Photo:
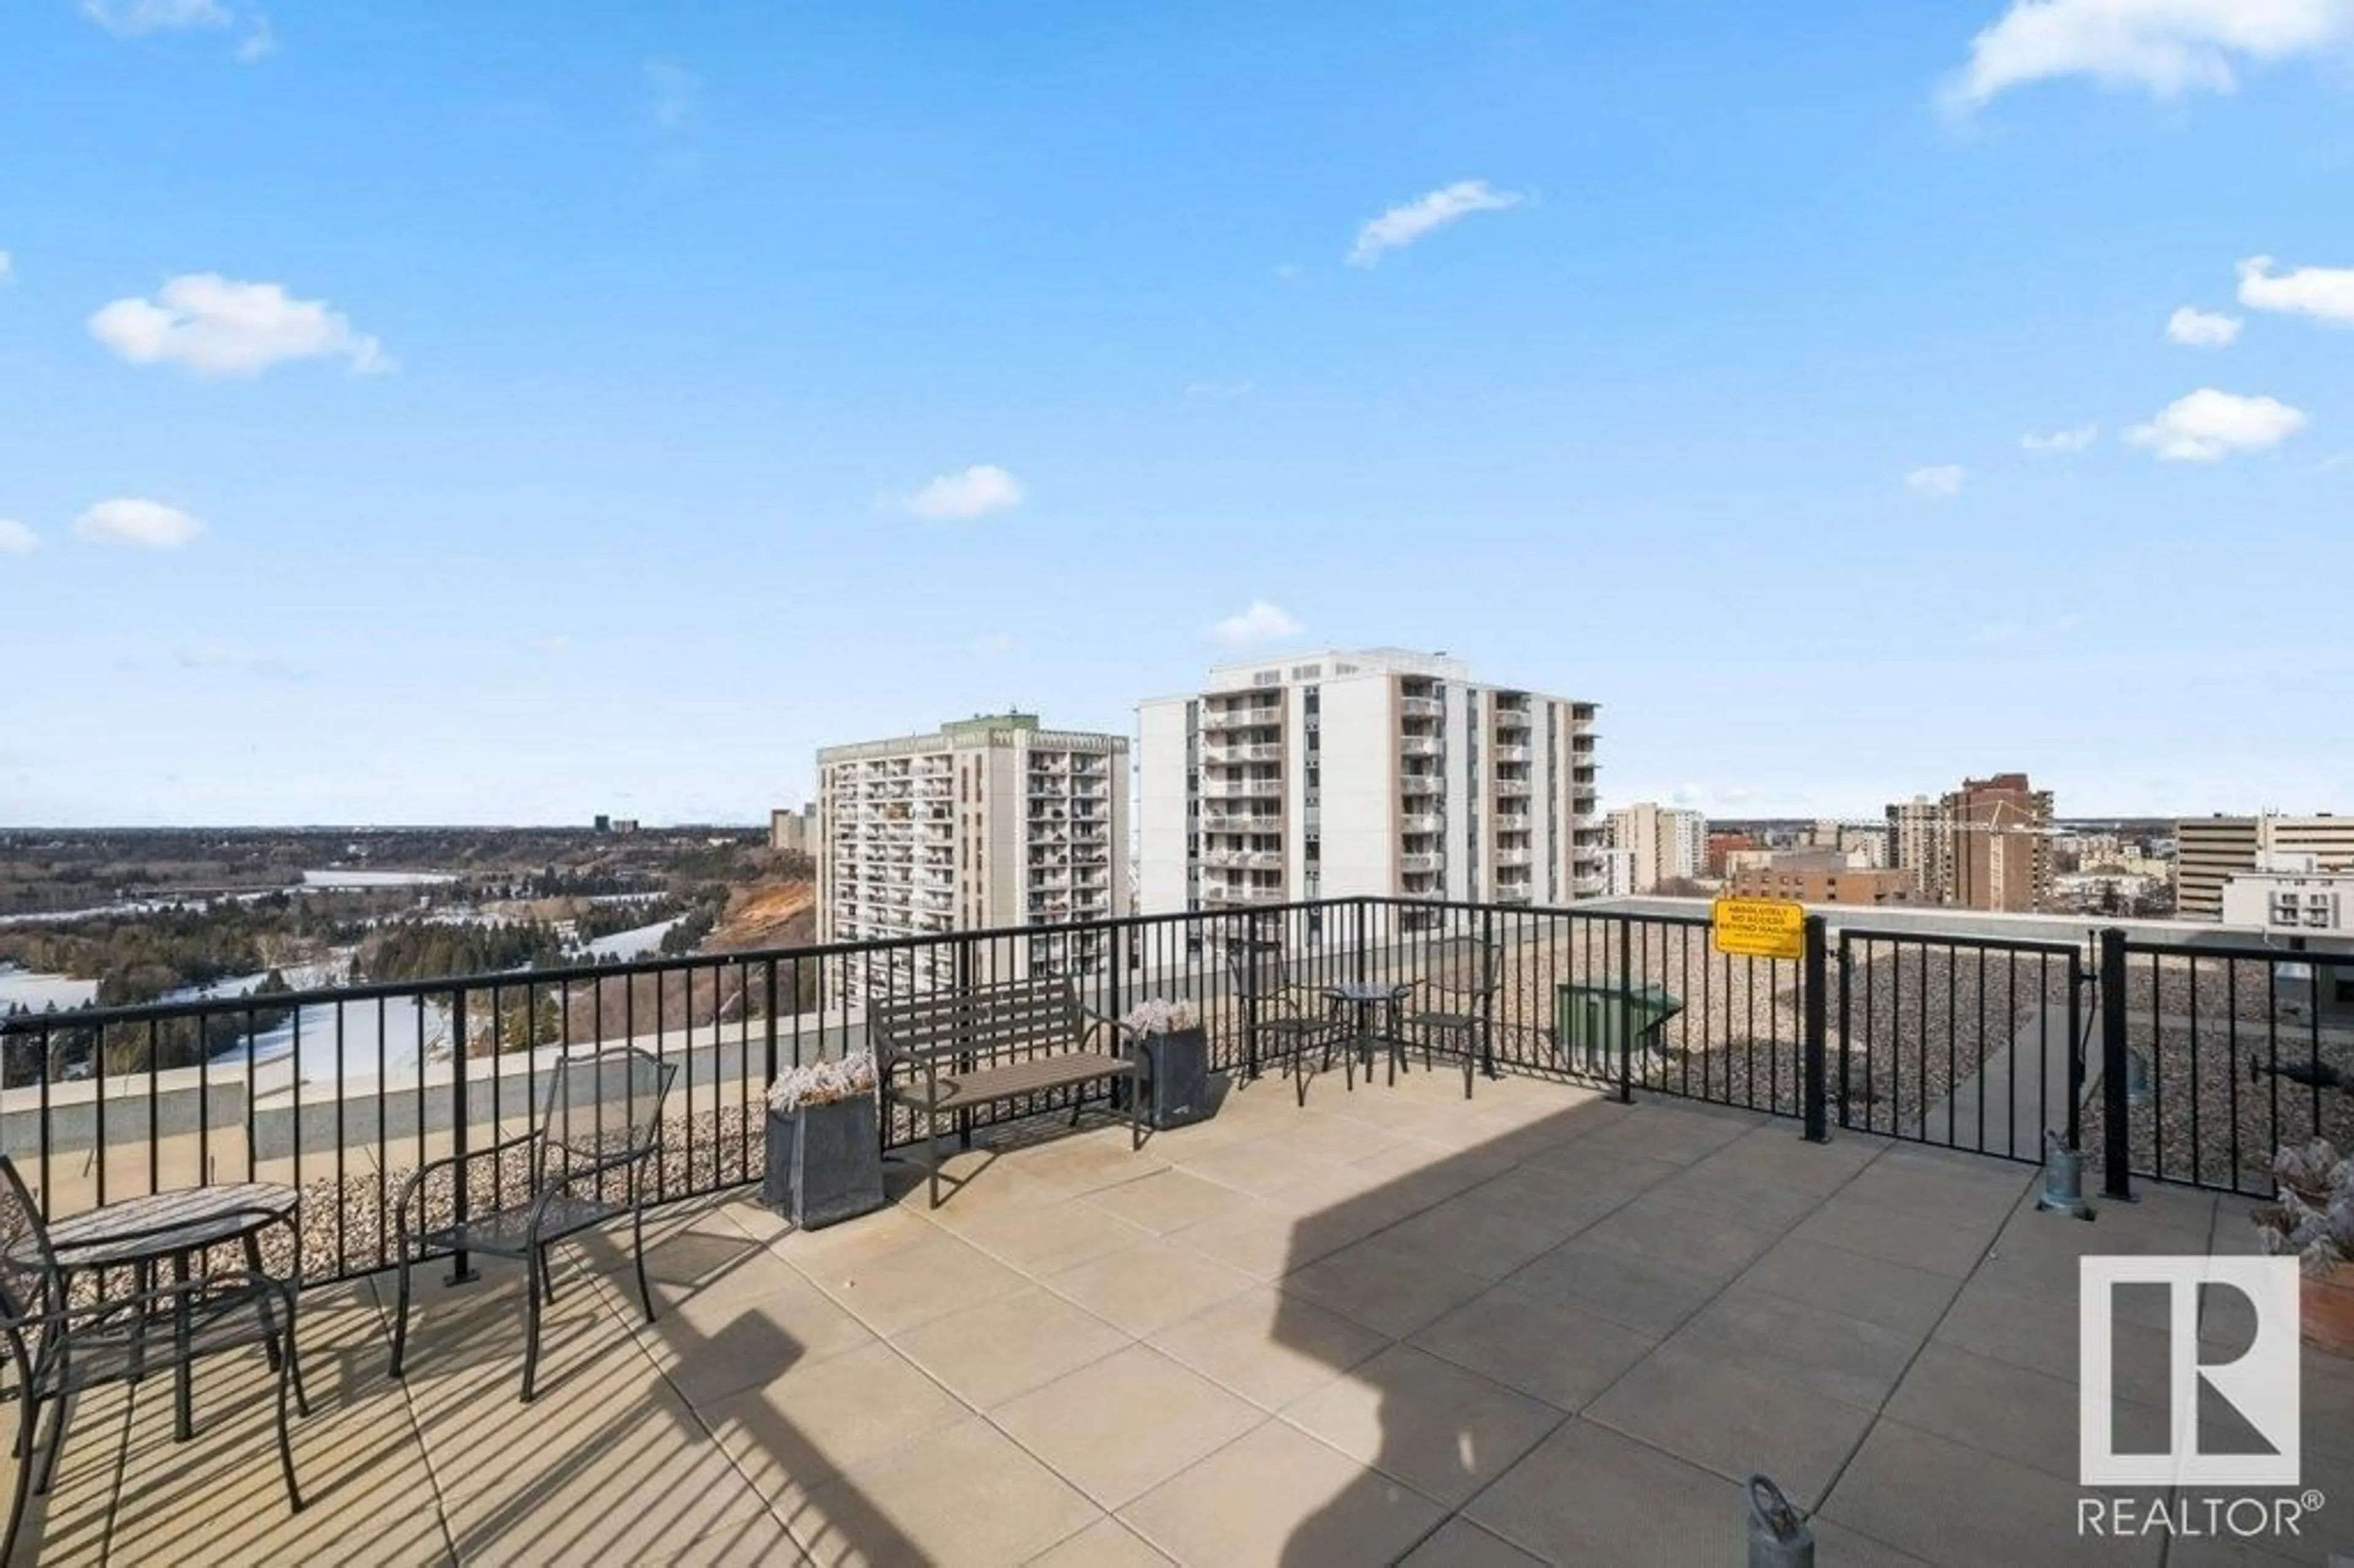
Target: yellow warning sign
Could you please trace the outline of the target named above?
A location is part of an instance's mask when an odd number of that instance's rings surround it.
[[[1714,949],[1723,955],[1796,960],[1804,957],[1804,906],[1796,901],[1721,897],[1713,902],[1712,932]]]

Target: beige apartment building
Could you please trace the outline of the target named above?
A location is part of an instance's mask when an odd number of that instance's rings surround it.
[[[1140,704],[1140,906],[1148,914],[1241,909],[1274,903],[1370,895],[1523,904],[1557,904],[1603,894],[1605,829],[1596,810],[1595,705],[1473,681],[1461,660],[1391,649],[1302,655],[1214,668],[1206,690]]]
[[[1887,808],[1887,844],[1892,868],[1907,874],[1925,902],[1992,912],[2027,913],[2047,906],[2052,895],[2053,796],[2035,789],[2024,773],[2004,773],[1982,779],[1966,779],[1960,788],[1933,801],[1924,795]]]
[[[1696,810],[1665,807],[1653,802],[1641,802],[1608,812],[1609,846],[1633,855],[1629,892],[1649,893],[1667,882],[1697,880],[1706,869],[1707,821]]]
[[[1946,903],[1950,878],[1951,835],[1945,829],[1942,802],[1918,794],[1910,801],[1889,805],[1887,811],[1888,865],[1909,875],[1919,896],[1927,903]]]
[[[816,843],[818,940],[827,944],[1063,925],[1122,917],[1132,909],[1129,873],[1129,741],[1124,736],[1044,730],[1034,715],[1008,714],[949,723],[933,733],[821,749]],[[966,980],[1014,978],[1031,972],[1091,973],[1112,960],[1106,933],[1041,930],[1036,935],[976,948],[965,959]],[[836,977],[847,997],[871,994],[886,987],[943,983],[956,978],[957,956],[945,944],[844,959]]]
[[[1949,902],[1961,907],[1991,912],[2028,913],[2046,906],[2052,891],[2052,831],[2054,801],[2051,792],[2035,790],[2024,773],[2005,773],[1984,779],[1966,779],[1959,790],[1944,798],[1951,832]]]
[[[1918,898],[1911,874],[1902,871],[1871,868],[1771,865],[1740,872],[1730,879],[1725,889],[1728,896],[1794,900],[1810,904],[1838,903],[1854,905],[1911,904]]]
[[[801,809],[772,809],[769,846],[774,851],[813,854],[817,830],[817,810],[814,802]]]
[[[2311,854],[2320,874],[2354,871],[2354,818],[2327,814],[2298,816],[2266,813],[2253,816],[2214,816],[2179,821],[2177,827],[2176,899],[2178,918],[2221,922],[2224,918],[2224,885],[2232,878],[2254,874],[2263,856]]]

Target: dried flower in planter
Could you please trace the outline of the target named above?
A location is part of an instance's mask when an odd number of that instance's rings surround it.
[[[1183,1000],[1172,1001],[1155,998],[1139,1004],[1119,1021],[1124,1028],[1138,1033],[1165,1033],[1180,1032],[1196,1027],[1200,1021],[1199,1012],[1193,1002]]]
[[[768,1102],[771,1111],[789,1112],[811,1106],[827,1105],[875,1091],[877,1082],[875,1062],[872,1054],[861,1052],[837,1059],[809,1064],[780,1072],[768,1090]]]
[[[2342,1157],[2327,1140],[2317,1138],[2305,1145],[2285,1147],[2276,1151],[2272,1170],[2279,1187],[2278,1202],[2257,1208],[2253,1216],[2260,1228],[2260,1245],[2268,1255],[2297,1255],[2305,1273],[2318,1277],[2354,1259],[2354,1160]]]

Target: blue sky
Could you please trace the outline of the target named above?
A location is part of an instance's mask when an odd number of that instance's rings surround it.
[[[1130,729],[1137,698],[1196,686],[1210,662],[1296,646],[1444,647],[1490,679],[1601,702],[1608,800],[1680,797],[1723,814],[1857,813],[1976,772],[2026,768],[2073,813],[2354,808],[2345,583],[2354,580],[2354,0],[1968,0],[1900,5],[1367,5],[359,7],[277,0],[14,0],[0,35],[0,822],[748,820],[807,793],[812,748],[1018,703],[1067,726]]]

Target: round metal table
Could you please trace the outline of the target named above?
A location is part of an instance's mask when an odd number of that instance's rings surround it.
[[[269,1182],[246,1182],[160,1192],[119,1201],[54,1223],[46,1228],[49,1247],[63,1274],[122,1266],[134,1270],[142,1291],[149,1287],[155,1264],[169,1262],[175,1285],[188,1281],[193,1255],[215,1245],[241,1241],[249,1271],[262,1274],[259,1237],[273,1224],[288,1226],[300,1272],[299,1193],[290,1185]],[[175,1437],[185,1441],[193,1434],[192,1400],[187,1365],[182,1361],[175,1383]],[[34,1244],[28,1236],[9,1248],[11,1261],[30,1269],[40,1266]],[[186,1330],[186,1300],[176,1308],[177,1328]]]
[[[1354,1009],[1354,1030],[1346,1048],[1356,1052],[1370,1080],[1373,1046],[1377,1040],[1385,1041],[1389,1047],[1388,1081],[1393,1084],[1404,1062],[1405,1044],[1399,1033],[1397,1007],[1413,988],[1405,982],[1341,982],[1324,986],[1323,993],[1336,1012],[1344,1008]],[[1388,1011],[1389,1033],[1384,1035],[1375,1033],[1375,1022],[1384,1009]]]

